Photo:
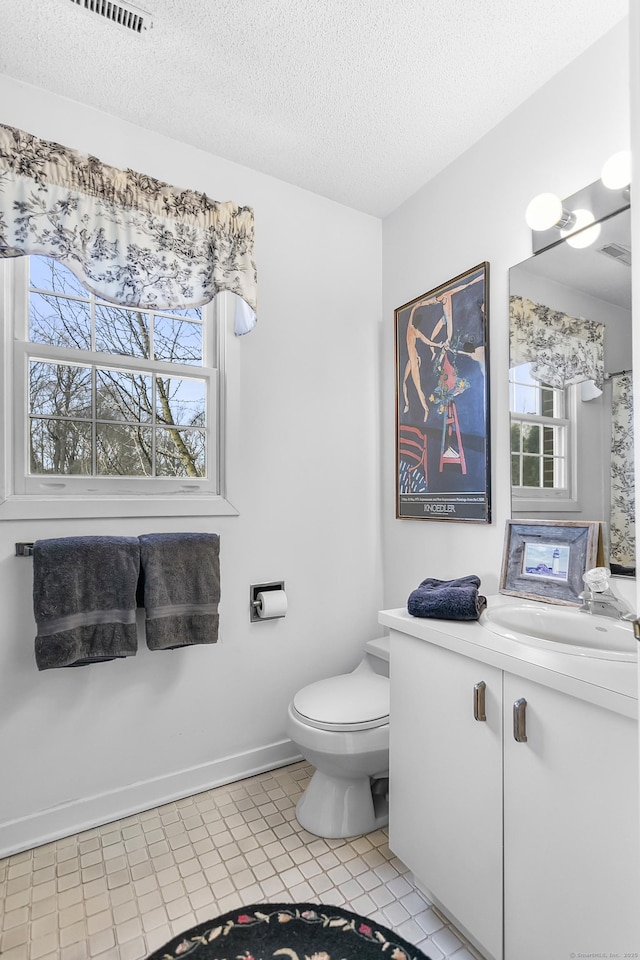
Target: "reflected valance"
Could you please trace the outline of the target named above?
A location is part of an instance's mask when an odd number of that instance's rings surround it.
[[[212,200],[203,193],[180,189],[129,169],[123,171],[53,142],[43,140],[15,128],[0,124],[0,257],[40,254],[56,258],[70,268],[87,288],[102,299],[122,305],[161,310],[203,305],[221,291],[233,292],[249,306],[236,311],[236,334],[248,332],[256,323],[256,270],[253,257],[254,223],[252,208]]]
[[[601,390],[604,378],[604,337],[606,326],[588,319],[572,317],[522,297],[512,296],[510,300],[510,367],[531,362],[530,374],[535,380],[553,387],[560,388],[587,380],[593,380]]]

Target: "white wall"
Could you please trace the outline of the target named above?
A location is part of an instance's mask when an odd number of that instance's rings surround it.
[[[296,756],[285,736],[285,713],[290,696],[305,683],[355,666],[364,641],[381,633],[375,616],[382,603],[378,421],[381,287],[381,221],[286,184],[12,80],[0,77],[0,121],[96,156],[110,164],[145,172],[171,183],[254,207],[256,222],[256,256],[259,273],[259,324],[252,334],[232,343],[231,432],[228,444],[228,494],[240,517],[98,521],[13,521],[0,524],[0,854],[97,821],[104,821],[223,780],[239,777]],[[31,561],[14,558],[14,541],[84,534],[198,530],[220,532],[222,591],[219,645],[152,653],[141,647],[137,657],[74,669],[38,672],[34,661]],[[249,623],[249,584],[281,579],[286,582],[290,610],[285,620]]]
[[[426,576],[448,578],[474,573],[481,577],[483,592],[497,592],[505,521],[510,515],[508,389],[508,267],[531,256],[531,236],[523,217],[530,198],[543,191],[552,191],[565,198],[598,178],[603,162],[614,152],[629,146],[628,24],[625,20],[564,70],[383,222],[383,386],[384,406],[382,455],[384,591],[386,608],[404,606],[409,592]],[[485,260],[490,262],[490,302],[489,311],[493,522],[489,524],[401,520],[395,518],[394,429],[394,309]]]

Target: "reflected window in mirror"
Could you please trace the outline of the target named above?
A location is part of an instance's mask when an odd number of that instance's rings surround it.
[[[531,363],[524,363],[510,369],[511,451],[511,478],[513,495],[544,500],[554,497],[568,498],[570,494],[569,485],[570,471],[570,435],[571,423],[567,416],[567,390],[554,387],[534,379],[531,375]]]

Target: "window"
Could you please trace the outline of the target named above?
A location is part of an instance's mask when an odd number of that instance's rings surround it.
[[[511,482],[515,509],[526,509],[524,501],[515,506],[515,499],[537,501],[537,509],[545,509],[541,501],[547,502],[547,509],[552,509],[553,500],[562,501],[564,509],[573,496],[571,445],[572,419],[570,413],[575,399],[570,396],[571,388],[560,389],[537,381],[531,375],[531,363],[525,363],[510,369],[511,447]]]
[[[7,371],[13,387],[6,403],[14,409],[6,440],[13,466],[5,480],[9,497],[55,500],[132,500],[138,503],[137,513],[150,512],[147,498],[220,499],[219,426],[219,357],[224,355],[217,332],[226,326],[216,317],[226,305],[214,302],[203,307],[168,311],[130,309],[101,300],[88,292],[67,267],[50,257],[33,256],[4,261],[5,325],[14,335],[7,337]]]

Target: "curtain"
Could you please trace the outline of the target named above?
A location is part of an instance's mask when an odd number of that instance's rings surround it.
[[[610,562],[635,567],[636,561],[635,528],[635,494],[632,377],[628,374],[613,377],[612,391],[611,491],[610,546]]]
[[[605,326],[594,321],[572,317],[522,297],[512,296],[510,300],[510,367],[531,362],[531,376],[536,380],[557,388],[592,379],[600,390],[604,379],[604,340]]]
[[[61,260],[92,293],[108,302],[150,309],[172,309],[207,304],[220,291],[231,291],[245,302],[236,310],[236,335],[248,332],[256,323],[256,270],[253,258],[254,224],[252,208],[212,200],[203,193],[180,189],[131,170],[120,170],[53,142],[45,141],[22,131],[0,124],[0,257],[40,254]]]

